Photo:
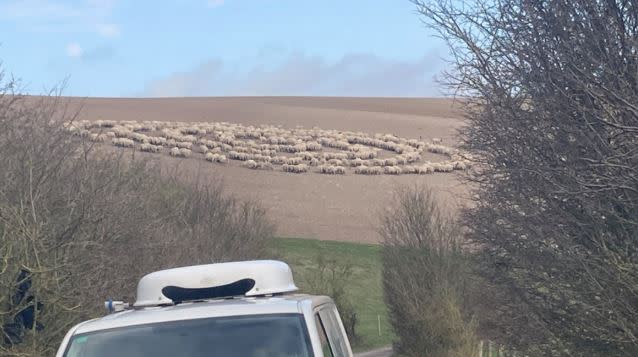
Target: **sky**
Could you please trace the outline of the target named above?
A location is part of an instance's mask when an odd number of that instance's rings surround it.
[[[405,0],[197,0],[0,0],[0,60],[5,73],[18,78],[23,92],[40,95],[65,82],[64,95],[87,97],[261,96],[266,95],[333,96],[369,96],[428,97],[444,95],[437,81],[443,69],[448,52],[443,42],[424,26],[413,4]]]

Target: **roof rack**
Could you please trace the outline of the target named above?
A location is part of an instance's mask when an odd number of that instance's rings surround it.
[[[172,305],[188,301],[194,301],[241,296],[259,296],[289,293],[298,290],[294,282],[290,267],[284,262],[272,260],[257,260],[253,261],[234,262],[191,266],[164,270],[151,273],[143,277],[139,282],[137,288],[137,299],[133,307],[138,308],[153,306]]]

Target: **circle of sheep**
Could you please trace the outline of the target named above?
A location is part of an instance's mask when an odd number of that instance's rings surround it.
[[[249,126],[224,122],[203,122],[199,123],[146,121],[142,122],[98,120],[65,123],[67,130],[73,134],[97,143],[109,143],[115,147],[134,148],[144,152],[169,155],[180,158],[203,158],[212,163],[224,164],[230,161],[240,161],[242,167],[257,170],[276,170],[297,174],[309,172],[333,175],[343,175],[349,172],[364,175],[432,174],[438,172],[449,172],[468,169],[471,163],[454,148],[443,145],[441,139],[434,138],[428,141],[401,138],[391,134],[370,134],[359,132],[301,128],[289,129],[271,125]],[[444,160],[437,162],[425,161],[421,155],[426,152],[442,155]]]

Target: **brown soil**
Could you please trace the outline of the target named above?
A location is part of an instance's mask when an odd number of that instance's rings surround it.
[[[230,97],[226,98],[170,98],[152,99],[70,98],[71,109],[81,109],[80,119],[186,121],[225,121],[249,125],[270,124],[293,128],[297,126],[330,129],[362,131],[372,133],[389,133],[408,138],[443,138],[445,145],[455,145],[456,132],[463,124],[460,113],[450,99],[389,98],[272,97]],[[271,171],[255,171],[232,165],[212,165],[201,160],[183,160],[180,166],[185,175],[200,174],[204,177],[221,178],[229,191],[241,197],[261,201],[278,227],[278,235],[283,236],[362,242],[380,242],[376,229],[378,217],[397,186],[422,184],[433,187],[444,205],[453,209],[461,205],[467,190],[460,182],[455,174],[388,176],[368,176],[356,175],[334,176],[314,174],[294,174]],[[181,160],[166,157],[162,160]]]

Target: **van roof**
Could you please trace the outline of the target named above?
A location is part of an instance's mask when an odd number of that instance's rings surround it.
[[[88,333],[106,329],[163,322],[215,317],[294,313],[303,313],[303,303],[309,304],[313,307],[325,304],[332,301],[329,297],[298,294],[269,297],[243,297],[227,299],[219,299],[196,302],[187,302],[177,305],[126,310],[82,323],[76,327],[74,334]]]

